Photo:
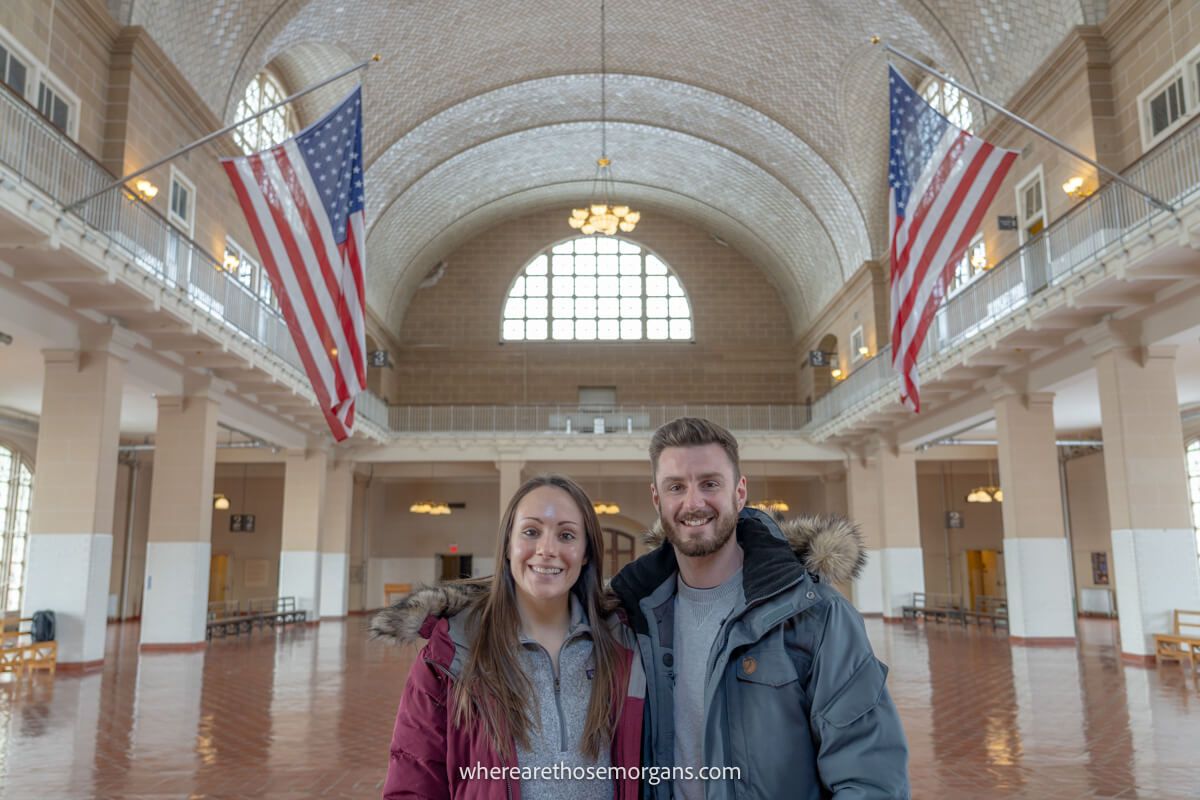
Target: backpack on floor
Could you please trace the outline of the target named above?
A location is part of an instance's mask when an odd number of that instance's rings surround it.
[[[55,640],[55,615],[53,611],[44,610],[34,612],[32,619],[31,635],[34,642],[46,642]]]

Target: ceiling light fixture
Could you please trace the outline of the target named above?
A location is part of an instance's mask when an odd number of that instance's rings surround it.
[[[615,194],[615,181],[607,151],[606,125],[607,119],[606,96],[606,22],[605,1],[601,0],[601,153],[593,180],[591,195],[592,199],[585,208],[573,208],[567,222],[571,228],[588,235],[599,233],[610,236],[615,235],[619,231],[628,233],[633,231],[640,220],[640,213],[625,205],[616,203],[611,199]]]
[[[988,485],[975,487],[966,496],[966,501],[970,503],[987,503],[996,502],[998,503],[1003,501],[1003,494],[1002,489],[993,484],[991,462],[989,462],[989,470]]]
[[[752,504],[752,507],[772,514],[789,512],[790,508],[785,501],[774,499],[760,501]]]
[[[215,493],[213,501],[213,509],[220,511],[225,511],[230,509],[230,500],[222,493]]]
[[[410,513],[426,514],[434,516],[447,515],[452,513],[449,503],[424,500],[412,504],[409,509]]]
[[[597,501],[592,504],[596,515],[612,515],[619,514],[621,510],[618,504],[614,503],[609,503],[605,501]]]

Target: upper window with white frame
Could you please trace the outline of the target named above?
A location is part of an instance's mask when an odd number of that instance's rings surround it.
[[[682,285],[664,261],[628,240],[602,236],[585,236],[561,242],[536,256],[523,268],[509,290],[502,313],[502,340],[507,341],[622,341],[655,340],[692,341],[693,329],[690,303]]]
[[[936,110],[948,119],[953,124],[963,130],[969,132],[973,131],[974,118],[968,99],[958,88],[937,78],[930,77],[921,84],[919,92],[923,98]]]
[[[865,337],[864,328],[860,325],[851,332],[850,343],[851,354],[850,352],[851,363],[856,363],[866,358],[869,353],[869,349],[866,344]]]
[[[168,214],[169,221],[191,238],[194,231],[194,211],[196,191],[194,183],[172,166],[170,173],[170,184]]]
[[[73,138],[78,136],[79,99],[44,66],[20,46],[4,28],[0,28],[0,80],[27,102],[34,106],[49,122],[65,134]]]
[[[1138,114],[1143,150],[1149,150],[1168,137],[1182,126],[1200,110],[1200,47],[1196,47],[1138,96]]]
[[[972,282],[989,269],[986,247],[982,234],[977,234],[956,266],[948,287],[948,296],[954,296]]]
[[[244,249],[232,237],[226,237],[223,266],[237,281],[270,307],[277,309],[278,307],[272,287],[266,271],[253,255]]]
[[[267,149],[284,141],[293,135],[295,126],[289,105],[274,109],[239,127],[233,133],[235,140],[245,153],[250,154]],[[282,101],[286,95],[279,84],[268,72],[261,72],[249,83],[236,111],[236,120],[246,119]]]
[[[1040,165],[1018,183],[1016,188],[1017,210],[1022,242],[1039,234],[1047,226],[1047,214],[1045,206],[1044,173]]]

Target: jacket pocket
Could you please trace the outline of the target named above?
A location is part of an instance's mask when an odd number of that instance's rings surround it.
[[[887,667],[872,656],[863,662],[820,715],[826,722],[841,729],[851,724],[873,709],[878,703],[886,684]]]
[[[779,650],[765,649],[758,652],[747,652],[737,658],[736,665],[736,675],[739,681],[773,687],[780,687],[798,680],[795,666],[786,653]]]

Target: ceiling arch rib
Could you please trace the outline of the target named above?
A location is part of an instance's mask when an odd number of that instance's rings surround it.
[[[687,134],[710,142],[747,159],[779,181],[806,203],[835,245],[843,277],[849,277],[871,254],[865,219],[848,187],[828,164],[802,140],[766,116],[738,102],[692,86],[641,76],[609,75],[609,119],[625,123],[650,125]],[[593,117],[598,108],[599,75],[576,75],[540,79],[497,90],[463,102],[439,114],[401,137],[369,166],[368,225],[374,225],[390,204],[426,173],[465,150],[493,139],[539,126],[575,122],[590,124],[595,131],[593,145],[571,156],[581,175],[589,174],[600,148],[600,123]],[[623,163],[614,160],[616,174],[627,177]]]
[[[831,296],[844,283],[837,255],[828,234],[811,212],[789,189],[753,163],[711,143],[687,135],[646,126],[610,124],[609,152],[619,169],[616,177],[708,203],[752,230],[787,264],[785,273],[768,274],[782,290],[793,280],[802,291],[794,300],[793,315],[800,321]],[[391,320],[397,313],[392,288],[431,264],[413,262],[426,243],[457,219],[494,200],[535,187],[583,181],[590,177],[589,160],[581,164],[580,156],[595,146],[595,129],[586,123],[543,127],[492,140],[453,157],[419,179],[378,220],[367,243],[371,253],[387,252],[386,261],[372,255],[372,275],[368,277],[368,303]],[[581,202],[586,195],[563,197],[564,205]]]

